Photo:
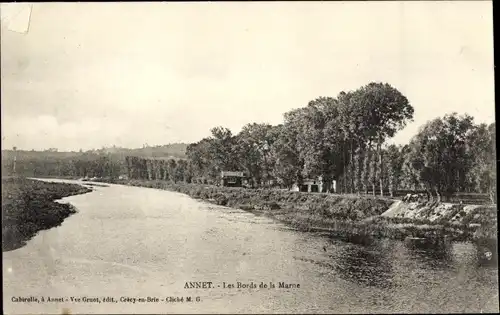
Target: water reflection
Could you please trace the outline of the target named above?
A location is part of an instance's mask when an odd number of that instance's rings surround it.
[[[171,294],[181,291],[186,280],[197,279],[228,281],[235,279],[281,281],[301,284],[301,290],[283,290],[228,291],[218,289],[201,293],[203,304],[177,304],[166,309],[164,304],[134,305],[115,304],[85,305],[85,313],[165,313],[191,313],[202,310],[206,313],[257,313],[262,312],[285,313],[359,313],[498,312],[498,271],[494,268],[478,267],[476,263],[482,252],[472,243],[453,244],[450,254],[450,246],[432,247],[422,245],[405,245],[401,242],[387,239],[382,240],[366,237],[332,238],[329,233],[299,233],[289,227],[271,224],[266,220],[238,210],[201,203],[180,195],[149,189],[109,185],[109,188],[97,188],[97,193],[71,197],[72,202],[81,211],[58,228],[44,232],[51,238],[36,238],[23,249],[6,253],[4,259],[14,271],[4,278],[4,296],[38,294],[37,287],[45,294],[57,295],[64,291],[42,284],[51,279],[65,286],[69,292],[79,292],[83,288],[94,295],[120,294],[134,296],[146,291],[153,295]],[[46,267],[45,253],[51,255],[46,243],[55,248],[58,256],[68,259],[57,259],[56,273]],[[35,313],[29,304],[10,304],[5,313]],[[124,272],[123,266],[128,266],[145,272]],[[48,308],[45,313],[57,313],[50,304],[45,304]]]
[[[465,264],[470,266],[485,267],[496,267],[498,264],[498,256],[496,242],[486,242],[468,243],[467,250],[462,247],[466,246],[448,242],[443,242],[437,243],[423,239],[407,239],[404,243],[406,253],[409,257],[417,262],[423,267],[434,270],[450,268]]]
[[[431,269],[440,269],[450,267],[453,263],[453,246],[451,243],[443,242],[437,243],[423,239],[406,239],[404,244],[409,256],[425,266]]]
[[[370,246],[380,241],[377,239],[370,235],[358,234],[350,234],[348,235],[339,236],[335,237],[331,237],[332,241],[336,240],[340,240],[344,242],[350,243],[363,246]]]
[[[335,270],[341,278],[366,286],[372,286],[382,288],[388,288],[392,286],[393,272],[392,262],[389,258],[390,251],[390,247],[384,246],[382,242],[378,242],[372,239],[371,241],[367,240],[368,245],[363,245],[352,243],[348,243],[343,246],[339,247],[337,252],[330,256],[334,261]]]

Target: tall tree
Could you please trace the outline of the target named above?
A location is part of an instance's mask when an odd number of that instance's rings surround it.
[[[361,193],[363,186],[362,176],[363,158],[361,152],[362,152],[361,148],[357,147],[355,152],[354,159],[354,173],[355,187],[355,191],[359,194]]]
[[[369,176],[369,181],[371,184],[373,197],[374,196],[376,195],[376,181],[378,177],[377,170],[377,157],[375,154],[371,154],[370,157],[371,157],[370,162],[369,171],[370,169]]]
[[[301,174],[305,177],[312,178],[322,177],[324,184],[324,189],[329,191],[333,179],[338,177],[341,173],[343,167],[341,158],[338,153],[343,148],[343,143],[342,130],[340,126],[340,116],[338,102],[336,99],[329,97],[320,97],[310,102],[299,113],[300,118],[296,123],[298,132],[297,137],[297,146],[300,158],[305,163]]]
[[[387,181],[388,183],[390,196],[393,197],[394,191],[399,189],[401,179],[403,171],[403,157],[401,152],[401,148],[393,144],[387,147],[384,154],[386,163],[386,168],[385,166]]]
[[[359,134],[363,134],[363,138],[370,142],[374,141],[377,145],[378,163],[379,171],[382,169],[382,152],[381,154],[382,145],[386,139],[394,136],[396,132],[404,127],[408,121],[412,121],[414,110],[407,98],[399,91],[387,83],[378,83],[372,82],[367,85],[362,87],[354,92],[351,98],[351,102],[357,109],[352,111],[358,113],[356,116],[363,122],[359,124]],[[380,193],[383,195],[383,179],[382,172],[379,173],[379,178],[381,189]]]
[[[255,123],[245,125],[235,139],[236,149],[238,153],[238,159],[241,163],[241,168],[245,170],[248,175],[253,179],[254,183],[260,185],[262,180],[269,181],[271,172],[271,147],[275,140],[277,134],[273,133],[273,127],[268,124],[260,124]]]
[[[217,172],[215,169],[215,165],[214,160],[212,156],[212,152],[211,147],[214,140],[209,138],[205,138],[200,141],[189,145],[186,150],[186,154],[192,166],[193,174],[199,181],[217,176]]]
[[[169,159],[167,162],[167,171],[170,182],[171,181],[175,183],[176,183],[178,178],[177,173],[177,164],[176,160],[172,159]]]
[[[428,122],[410,142],[411,149],[409,156],[412,167],[418,171],[420,181],[424,184],[430,194],[433,190],[437,197],[437,202],[441,201],[441,196],[449,197],[456,191],[460,189],[462,176],[459,174],[465,174],[470,170],[471,166],[470,160],[471,156],[466,149],[467,147],[466,142],[474,128],[473,119],[470,115],[459,116],[455,113]]]
[[[187,180],[187,166],[188,164],[186,160],[181,159],[181,160],[178,161],[174,172],[174,182],[186,182]]]
[[[489,125],[481,124],[474,127],[467,140],[467,147],[466,149],[469,157],[470,169],[466,175],[467,189],[483,193],[488,193],[492,202],[496,202],[496,160],[495,143],[496,139],[495,132],[495,122]]]
[[[227,170],[237,170],[239,163],[237,159],[238,154],[236,150],[235,139],[229,129],[222,127],[216,127],[211,129],[212,136],[209,148],[209,153],[212,159],[214,166],[215,170],[218,174],[222,171]]]
[[[272,172],[273,176],[277,179],[280,184],[290,189],[294,183],[299,183],[300,181],[302,166],[303,164],[300,158],[296,143],[297,131],[290,124],[286,123],[283,125],[279,126],[279,132],[276,140],[271,147],[271,154],[274,164]]]
[[[370,148],[366,148],[364,152],[363,159],[362,176],[361,174],[362,179],[363,189],[365,194],[368,194],[368,188],[370,184],[369,178],[370,174],[370,156],[371,158],[370,152]]]

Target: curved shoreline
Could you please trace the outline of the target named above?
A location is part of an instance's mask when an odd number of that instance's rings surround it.
[[[119,180],[112,183],[125,185],[161,189],[181,193],[196,199],[214,204],[236,208],[259,215],[263,215],[277,220],[299,230],[308,231],[327,231],[333,235],[346,239],[373,238],[387,238],[403,240],[410,238],[424,238],[432,243],[472,241],[484,243],[497,243],[496,233],[491,232],[492,227],[480,228],[470,224],[463,224],[449,220],[430,221],[425,219],[387,216],[387,211],[401,203],[401,201],[377,197],[311,193],[300,193],[276,190],[252,190],[241,188],[233,188],[181,183],[173,183],[162,181],[132,180]],[[481,212],[479,220],[485,221],[486,214]],[[481,206],[482,209],[494,209],[494,206]]]
[[[41,230],[45,230],[60,226],[67,217],[77,212],[73,206],[67,203],[57,202],[62,198],[80,194],[84,194],[92,191],[92,190],[77,184],[57,183],[52,183],[18,177],[2,178],[2,252],[14,250],[22,247]]]

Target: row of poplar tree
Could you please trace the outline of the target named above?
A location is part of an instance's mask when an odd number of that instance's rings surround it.
[[[448,197],[457,192],[470,192],[487,193],[496,201],[495,125],[475,124],[471,116],[453,113],[427,122],[407,145],[388,145],[387,140],[391,138],[413,118],[414,108],[402,93],[387,83],[370,83],[353,91],[341,92],[335,97],[320,97],[309,102],[307,106],[284,113],[284,123],[274,126],[263,123],[250,123],[234,136],[228,128],[218,127],[211,129],[211,136],[189,145],[187,149],[187,160],[170,160],[133,157],[126,157],[129,178],[156,179],[179,181],[213,183],[217,182],[221,171],[245,171],[254,187],[279,186],[289,188],[306,180],[322,177],[325,184],[337,180],[337,192],[350,193],[393,194],[398,190],[425,190],[430,197]]]

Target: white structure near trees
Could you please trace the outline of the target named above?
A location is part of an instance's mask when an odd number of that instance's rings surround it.
[[[300,185],[296,183],[292,187],[291,191],[312,192],[331,192],[335,193],[336,191],[336,180],[332,180],[332,181],[328,186],[328,183],[324,181],[322,177],[321,176],[316,179],[305,179]]]

